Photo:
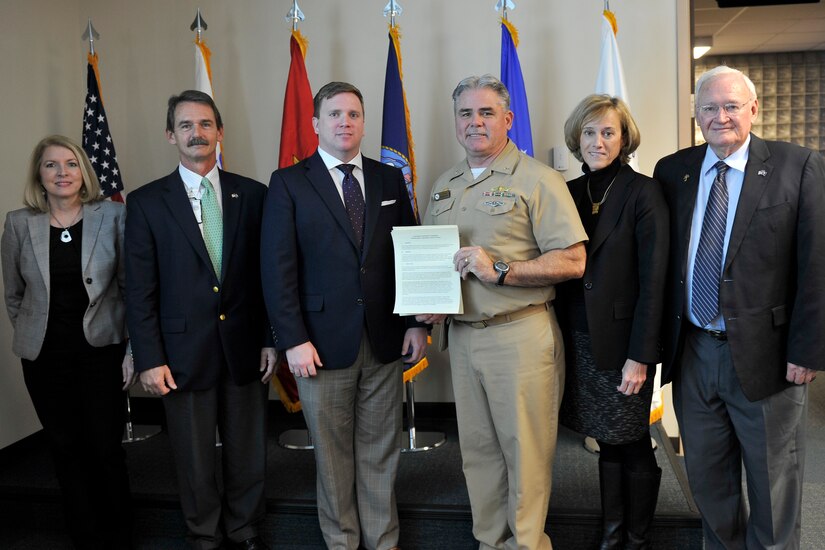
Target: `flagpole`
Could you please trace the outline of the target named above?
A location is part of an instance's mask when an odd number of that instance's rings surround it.
[[[293,32],[298,30],[298,21],[304,21],[305,17],[303,13],[299,8],[297,0],[293,0],[293,6],[288,12],[285,18],[287,22],[292,22],[292,28]]]
[[[203,30],[204,31],[208,29],[208,25],[202,17],[200,8],[198,6],[196,14],[196,17],[189,29],[196,32],[196,43],[201,43]]]
[[[160,433],[161,429],[159,425],[134,425],[132,421],[132,412],[129,389],[127,388],[125,392],[126,402],[126,416],[124,426],[124,432],[122,438],[122,443],[134,443],[148,439]],[[94,59],[96,55],[94,44],[95,40],[100,40],[100,35],[93,26],[91,17],[89,18],[86,29],[81,38],[89,43],[89,58]],[[98,94],[100,91],[99,75],[97,71],[97,67],[93,67],[98,88]],[[98,97],[98,101],[102,104],[102,97]]]
[[[494,8],[495,11],[499,11],[503,14],[501,16],[504,21],[508,21],[508,10],[513,10],[516,6],[512,0],[498,0]]]
[[[383,14],[385,17],[390,16],[390,26],[393,30],[397,25],[395,20],[396,16],[400,16],[404,9],[394,0],[390,0],[383,10]]]
[[[305,20],[305,16],[298,5],[297,0],[293,0],[292,5],[284,19],[292,26],[290,74],[287,80],[287,86],[281,132],[281,150],[279,154],[279,169],[304,159],[297,156],[308,153],[303,150],[305,145],[300,138],[301,132],[300,126],[296,121],[296,117],[302,114],[307,117],[309,113],[301,113],[300,109],[290,110],[291,115],[290,119],[291,125],[284,122],[287,117],[287,105],[290,100],[300,95],[300,86],[293,71],[295,67],[296,59],[292,45],[295,44],[299,50],[300,60],[304,81],[306,81],[305,67],[303,61],[306,45],[303,37],[298,29],[298,23]],[[286,361],[282,360],[276,367],[276,371],[272,379],[272,383],[275,387],[284,406],[290,412],[299,412],[301,408],[300,399],[293,401],[292,395],[297,395],[297,386],[294,376],[288,371]],[[278,444],[282,447],[292,450],[314,450],[314,444],[307,429],[290,429],[281,433],[278,439]],[[285,127],[294,129],[290,143],[295,148],[289,153],[293,160],[285,165],[283,157],[284,151],[289,151],[283,147],[286,138]],[[312,100],[308,82],[306,82],[306,92]],[[292,96],[290,94],[291,86],[295,86]],[[317,148],[317,139],[314,144]]]
[[[99,33],[95,30],[92,24],[92,20],[93,19],[89,18],[87,27],[84,33],[81,38],[89,42],[89,53],[94,56],[95,54],[94,41],[100,39]]]

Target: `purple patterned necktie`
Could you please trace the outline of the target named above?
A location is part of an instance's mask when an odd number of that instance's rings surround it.
[[[714,164],[717,174],[712,185],[704,216],[701,234],[695,258],[693,275],[691,311],[699,322],[700,327],[704,327],[714,319],[719,312],[719,288],[722,271],[723,248],[727,222],[728,200],[729,199],[725,176],[728,166],[722,160]]]
[[[336,167],[344,174],[342,185],[345,207],[355,233],[359,247],[363,247],[363,242],[365,203],[362,191],[359,183],[353,173],[355,165],[349,164],[341,164]]]

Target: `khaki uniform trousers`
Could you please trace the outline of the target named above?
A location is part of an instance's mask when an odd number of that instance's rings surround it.
[[[473,515],[473,534],[480,543],[479,548],[542,550],[553,548],[544,530],[549,504],[553,461],[557,437],[558,415],[564,385],[564,353],[562,340],[553,309],[508,323],[479,329],[455,321],[450,324],[449,347],[463,467]]]

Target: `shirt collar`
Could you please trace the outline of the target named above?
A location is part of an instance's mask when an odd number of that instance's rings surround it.
[[[329,171],[330,170],[335,169],[339,164],[344,164],[344,162],[323,150],[323,149],[319,147],[318,152],[320,156]],[[363,171],[362,163],[362,155],[359,149],[359,151],[355,157],[345,164],[352,164]]]
[[[183,164],[179,164],[179,173],[186,187],[196,192],[200,187],[203,177],[206,177],[214,186],[219,183],[219,171],[217,162],[210,171],[204,176],[202,176],[186,168]]]
[[[749,135],[743,145],[733,153],[724,159],[720,159],[710,147],[707,148],[705,157],[702,164],[702,174],[707,175],[710,170],[714,169],[715,165],[719,160],[723,160],[729,167],[744,173],[748,158],[749,145],[752,137]]]

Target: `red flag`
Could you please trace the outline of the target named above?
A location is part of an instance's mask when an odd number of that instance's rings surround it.
[[[307,41],[298,30],[293,30],[290,42],[291,60],[284,100],[279,159],[279,168],[288,167],[312,155],[318,147],[318,139],[312,124],[313,110],[313,98],[305,65]],[[285,408],[290,412],[297,412],[302,409],[296,383],[283,354],[272,379],[274,385]]]
[[[298,30],[293,30],[290,42],[291,60],[284,100],[279,159],[279,168],[290,166],[310,156],[318,148],[318,139],[312,126],[313,106],[313,98],[304,61],[306,52],[307,41]]]

